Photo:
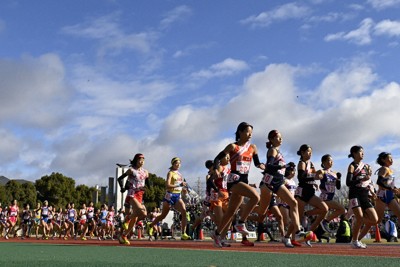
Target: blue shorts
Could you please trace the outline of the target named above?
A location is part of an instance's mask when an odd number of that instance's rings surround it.
[[[173,193],[167,192],[164,197],[163,201],[168,203],[171,206],[175,205],[180,199],[181,197],[181,193]]]
[[[42,222],[43,220],[46,224],[48,221],[48,216],[43,216],[42,218]]]
[[[383,202],[388,205],[394,198],[394,193],[392,191],[386,190],[385,192],[384,190],[384,194],[383,196],[379,196],[379,199]]]

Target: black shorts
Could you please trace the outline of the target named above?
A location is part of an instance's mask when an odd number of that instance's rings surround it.
[[[227,187],[228,191],[230,191],[232,187],[240,182],[242,182],[246,184],[248,184],[248,174],[243,174],[235,173],[239,175],[239,179],[236,181],[229,183],[227,183]]]
[[[296,190],[295,197],[296,198],[298,198],[306,203],[308,203],[315,194],[315,190],[314,186],[310,185],[312,186],[308,186],[302,187],[298,186]]]
[[[272,192],[276,194],[281,186],[284,184],[284,177],[279,175],[274,175],[272,179],[273,180],[270,180],[269,184],[268,184],[264,182],[265,180],[263,179],[260,183],[259,187],[263,186],[261,185],[266,185]]]
[[[365,210],[369,208],[373,208],[374,206],[371,201],[369,197],[369,190],[364,188],[358,187],[353,187],[349,189],[349,207],[352,209],[356,208],[361,207],[362,210]]]

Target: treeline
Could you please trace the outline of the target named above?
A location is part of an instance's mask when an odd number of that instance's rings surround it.
[[[86,185],[75,185],[75,180],[60,173],[54,173],[44,176],[32,183],[29,182],[23,183],[13,180],[8,181],[4,186],[0,186],[0,201],[3,207],[10,204],[12,200],[16,199],[18,202],[21,209],[27,203],[32,208],[36,207],[36,203],[48,200],[49,204],[55,207],[65,207],[67,203],[74,202],[76,207],[80,207],[83,203],[87,204],[93,200],[93,196],[96,191],[96,187],[90,187]],[[165,194],[165,179],[157,176],[153,174],[149,174],[149,178],[152,185],[151,187],[146,187],[144,199],[145,204],[148,209],[159,206]],[[108,203],[108,196],[106,196],[106,203]],[[98,194],[102,194],[101,193],[98,189]],[[109,203],[113,203],[112,199]]]

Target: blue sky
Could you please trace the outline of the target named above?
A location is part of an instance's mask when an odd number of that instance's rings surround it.
[[[37,1],[4,0],[0,5],[0,175],[33,181],[52,172],[60,172],[75,179],[78,184],[107,184],[108,177],[115,175],[115,162],[127,163],[137,151],[146,155],[146,169],[165,178],[171,157],[182,157],[182,174],[192,183],[205,176],[204,161],[215,157],[233,138],[237,125],[244,120],[254,125],[253,142],[258,146],[261,159],[265,160],[267,133],[273,129],[281,130],[284,140],[282,150],[287,161],[299,162],[296,152],[302,143],[309,143],[315,151],[312,160],[319,167],[321,155],[328,153],[334,156],[335,170],[345,173],[350,161],[347,156],[352,145],[360,144],[365,148],[366,162],[376,169],[375,159],[380,152],[387,151],[394,155],[396,174],[400,168],[398,161],[400,129],[397,124],[400,107],[400,91],[398,69],[400,41],[400,0],[334,1],[330,0],[278,1],[122,1],[113,0],[60,1],[47,0]],[[249,181],[258,183],[261,175],[254,167]]]

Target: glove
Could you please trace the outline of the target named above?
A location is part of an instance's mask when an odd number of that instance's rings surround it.
[[[339,171],[337,174],[337,179],[339,179],[340,180],[342,175]]]

